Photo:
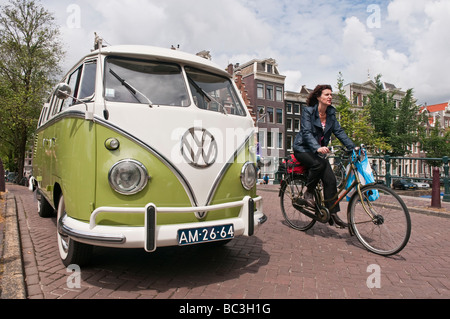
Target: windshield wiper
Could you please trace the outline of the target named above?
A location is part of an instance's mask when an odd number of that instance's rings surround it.
[[[153,107],[153,104],[149,98],[141,92],[135,88],[124,79],[122,78],[111,69],[109,71],[122,85],[128,89],[130,93],[132,93],[138,102],[142,103],[140,99],[138,98],[137,94],[138,94],[145,98],[147,101],[150,107]]]
[[[202,94],[206,101],[209,103],[212,101],[218,104],[219,106],[219,107],[225,115],[229,115],[228,114],[225,108],[219,101],[209,94],[198,85],[190,76],[186,74],[189,81],[195,88],[200,94]]]

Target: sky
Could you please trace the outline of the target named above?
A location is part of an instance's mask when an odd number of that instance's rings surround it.
[[[412,89],[419,104],[434,104],[448,102],[450,97],[450,0],[370,0],[366,1],[346,0],[335,1],[317,0],[38,0],[43,7],[54,14],[61,31],[61,38],[67,54],[62,68],[66,71],[93,47],[95,32],[101,36],[108,45],[129,44],[138,44],[164,47],[179,46],[180,50],[194,54],[203,50],[210,51],[213,62],[225,69],[228,64],[244,63],[254,59],[272,58],[276,60],[280,73],[286,76],[285,90],[299,92],[303,84],[312,89],[318,84],[330,84],[335,87],[340,72],[345,84],[353,82],[361,83],[380,75],[383,81],[393,84],[403,90]],[[0,5],[6,4],[9,0],[0,0]]]

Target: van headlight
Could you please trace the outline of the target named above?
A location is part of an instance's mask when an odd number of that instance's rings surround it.
[[[117,162],[111,169],[108,176],[109,182],[112,188],[119,193],[125,195],[132,195],[137,193],[141,191],[147,184],[149,177],[147,170],[143,164],[134,160],[128,159]]]
[[[257,177],[256,174],[256,168],[254,164],[249,162],[246,162],[243,166],[241,171],[241,175],[240,176],[242,185],[246,190],[250,190],[251,189],[256,185],[256,181]]]

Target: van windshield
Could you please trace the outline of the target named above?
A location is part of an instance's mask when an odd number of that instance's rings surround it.
[[[187,106],[190,104],[189,97],[183,78],[181,69],[178,65],[166,63],[119,58],[111,57],[106,60],[105,69],[105,83],[104,96],[107,101],[133,103],[140,103],[152,105]]]
[[[238,97],[229,79],[186,66],[185,69],[188,79],[194,102],[199,108],[212,111],[222,112],[226,114],[231,114],[243,116],[246,116],[245,110]]]

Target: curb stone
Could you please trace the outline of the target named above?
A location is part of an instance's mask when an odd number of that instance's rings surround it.
[[[14,196],[7,193],[4,207],[5,209],[5,215],[3,255],[3,272],[1,284],[1,294],[0,299],[26,299],[26,291],[23,273],[23,265],[21,251],[22,253],[17,216],[16,200]]]

